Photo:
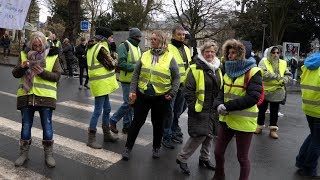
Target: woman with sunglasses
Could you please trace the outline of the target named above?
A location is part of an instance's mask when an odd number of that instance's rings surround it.
[[[258,125],[255,134],[262,134],[262,128],[266,126],[264,124],[265,118],[265,113],[267,109],[270,103],[270,122],[269,126],[270,132],[270,137],[274,139],[278,139],[278,135],[277,133],[278,127],[277,123],[278,119],[279,105],[284,100],[285,96],[285,85],[289,83],[292,79],[292,76],[290,72],[287,67],[287,62],[279,58],[280,53],[280,49],[276,46],[271,46],[273,47],[268,48],[267,58],[261,60],[258,66],[263,70],[263,81],[265,96],[263,103],[259,107],[258,105],[259,110],[258,119]]]

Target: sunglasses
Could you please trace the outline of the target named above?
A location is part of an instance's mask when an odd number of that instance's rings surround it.
[[[272,54],[280,54],[280,52],[272,52]]]

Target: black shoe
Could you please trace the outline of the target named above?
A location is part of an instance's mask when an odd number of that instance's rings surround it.
[[[125,149],[123,153],[122,154],[122,159],[126,161],[128,161],[130,159],[130,155],[131,151],[129,148],[125,147]]]
[[[154,149],[153,150],[152,156],[154,159],[159,158],[160,158],[160,149],[158,148]]]
[[[182,144],[183,143],[183,139],[181,137],[177,136],[173,136],[172,138],[172,142],[173,141],[177,143]]]
[[[82,90],[82,85],[80,85],[78,89],[81,90]]]
[[[123,134],[128,134],[129,128],[123,128],[122,131]]]
[[[86,83],[84,86],[86,89],[90,89],[90,88]]]
[[[307,175],[302,171],[304,170],[301,169],[297,170],[297,174],[300,176],[309,178],[314,179],[320,179],[320,176],[318,175]]]
[[[172,142],[171,140],[163,140],[162,143],[163,146],[169,149],[175,149],[175,147]]]
[[[209,161],[200,160],[199,158],[199,166],[203,167],[207,167],[206,168],[211,170],[215,170],[215,166],[212,164],[214,163],[212,163],[208,160]]]
[[[109,124],[110,129],[113,133],[118,134],[119,131],[118,130],[116,126],[116,124],[115,124],[111,122],[110,121],[110,126]]]
[[[190,171],[187,164],[188,163],[184,163],[177,159],[176,158],[176,163],[179,164],[180,168],[184,174],[190,175]]]

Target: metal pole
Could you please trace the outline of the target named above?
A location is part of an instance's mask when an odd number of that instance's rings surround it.
[[[265,29],[267,26],[267,24],[262,24],[263,28],[263,35],[262,48],[262,55],[264,52],[264,47],[265,33]]]

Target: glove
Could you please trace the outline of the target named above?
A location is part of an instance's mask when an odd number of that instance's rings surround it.
[[[224,104],[220,104],[217,108],[218,113],[222,115],[227,115],[228,113],[226,110],[226,108]]]

